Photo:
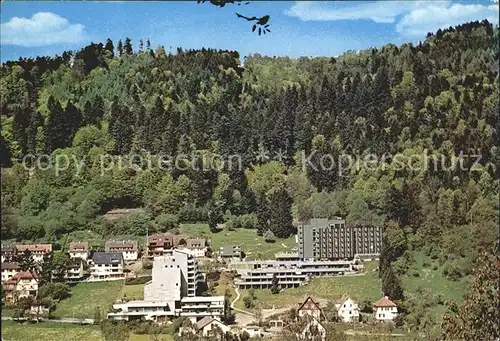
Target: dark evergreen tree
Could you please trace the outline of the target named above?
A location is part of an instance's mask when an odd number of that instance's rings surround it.
[[[114,57],[114,45],[112,40],[108,38],[104,47],[104,49],[110,52],[111,57]]]
[[[125,54],[130,55],[134,54],[133,53],[133,49],[132,46],[131,39],[127,37],[123,46],[123,50]]]
[[[118,42],[117,47],[117,51],[119,56],[122,56],[124,51],[123,48],[123,44],[121,40],[121,38]]]
[[[63,110],[59,102],[50,96],[47,103],[47,107],[49,112],[46,123],[45,128],[45,144],[46,152],[50,153],[57,149],[66,147],[66,142],[68,139],[68,133],[64,115]]]
[[[294,231],[292,213],[291,215],[292,201],[287,191],[284,187],[280,187],[272,192],[269,200],[270,202],[270,213],[269,215],[270,229],[276,237],[281,238],[286,238],[290,236]]]

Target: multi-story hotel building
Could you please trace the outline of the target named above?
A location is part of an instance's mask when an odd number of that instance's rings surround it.
[[[113,310],[107,315],[109,319],[122,320],[128,320],[145,318],[146,320],[161,321],[176,316],[183,316],[189,318],[194,322],[206,316],[219,317],[224,314],[224,296],[196,296],[197,286],[203,276],[198,270],[195,257],[181,250],[173,250],[171,255],[155,257],[153,263],[152,280],[144,286],[144,300],[139,300],[117,303],[113,305]]]
[[[352,259],[356,255],[375,255],[380,254],[382,234],[382,230],[380,227],[368,226],[355,227],[347,226],[345,220],[337,218],[332,220],[324,219],[312,219],[306,224],[299,225],[298,230],[299,259],[308,260]]]
[[[239,263],[236,270],[241,277],[235,282],[240,289],[246,289],[255,288],[259,289],[271,287],[274,276],[278,278],[278,285],[282,288],[291,288],[306,284],[309,279],[316,277],[342,275],[346,273],[353,272],[352,265],[352,261],[346,261],[342,260],[334,261],[274,261],[271,260],[267,261],[251,261]]]

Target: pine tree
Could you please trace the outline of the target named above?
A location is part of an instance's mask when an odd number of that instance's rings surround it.
[[[30,122],[30,115],[28,111],[18,106],[17,105],[14,112],[14,116],[12,126],[12,132],[14,138],[17,142],[22,155],[25,155],[28,151],[28,147],[27,138],[28,140],[27,132]]]
[[[119,155],[123,155],[129,152],[131,148],[132,143],[133,131],[131,119],[132,116],[129,111],[127,107],[119,105],[116,98],[111,108],[111,116],[109,126],[109,130],[111,135],[115,140],[115,152]]]
[[[110,52],[112,59],[114,56],[114,45],[112,40],[108,38],[104,47],[104,49]]]
[[[270,290],[272,294],[276,294],[279,293],[280,289],[279,284],[279,280],[276,273],[273,274],[272,282]]]
[[[38,129],[39,127],[43,127],[43,119],[42,115],[38,112],[34,112],[31,116],[29,126],[27,130],[27,143],[28,153],[35,154],[37,153],[37,141]]]
[[[117,51],[119,56],[122,56],[123,54],[123,44],[121,40],[119,40],[117,46]]]
[[[84,108],[82,117],[83,125],[90,125],[95,123],[94,120],[93,110],[92,105],[90,102],[91,101],[86,101],[84,105]]]
[[[382,290],[384,295],[388,296],[391,300],[395,300],[399,301],[404,300],[404,294],[401,281],[396,275],[390,265],[386,270],[382,278]]]
[[[82,123],[82,115],[79,109],[75,106],[68,100],[66,104],[66,108],[64,113],[65,123],[65,133],[67,137],[65,143],[66,146],[70,146],[72,144],[73,138],[77,131],[80,127]]]
[[[59,102],[55,100],[52,96],[50,96],[47,103],[47,107],[49,112],[46,123],[45,130],[45,144],[46,152],[50,153],[57,149],[66,147],[66,142],[68,138],[64,115],[63,110]]]
[[[286,238],[290,236],[293,232],[293,220],[291,211],[292,205],[292,200],[287,191],[284,187],[280,187],[272,192],[269,200],[270,202],[270,229],[276,237],[281,238]]]
[[[124,53],[128,55],[132,55],[133,54],[133,50],[132,46],[131,39],[127,37],[125,40],[125,42],[123,48]]]

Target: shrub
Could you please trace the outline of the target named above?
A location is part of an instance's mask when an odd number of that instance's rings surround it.
[[[179,227],[179,218],[177,215],[171,214],[160,214],[162,215],[157,216],[155,220],[156,227],[158,231],[163,232],[174,229]]]
[[[152,276],[144,276],[142,277],[130,278],[126,278],[125,281],[125,285],[129,285],[144,284],[152,280]]]
[[[270,243],[274,243],[275,241],[275,237],[272,231],[268,230],[264,233],[264,238],[266,242]]]

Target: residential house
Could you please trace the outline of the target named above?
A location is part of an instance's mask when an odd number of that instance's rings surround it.
[[[10,262],[14,261],[16,254],[16,249],[13,247],[3,247],[2,245],[1,250],[1,262]]]
[[[398,313],[397,305],[386,296],[373,303],[373,307],[374,313],[376,320],[383,321],[393,321],[397,317]]]
[[[186,240],[186,245],[182,248],[179,247],[179,249],[183,250],[189,253],[195,257],[196,258],[201,258],[205,257],[207,250],[206,241],[205,239],[197,238],[190,238]]]
[[[124,267],[124,262],[122,253],[114,252],[95,252],[93,255],[90,270],[90,281],[115,280],[121,279],[125,278]]]
[[[10,279],[15,275],[21,271],[19,263],[15,262],[2,262],[1,265],[1,277],[2,283]]]
[[[105,252],[121,252],[123,256],[125,262],[134,261],[138,260],[138,246],[137,241],[131,240],[126,240],[120,241],[110,240],[105,242]]]
[[[166,233],[162,234],[157,234],[148,236],[148,258],[152,259],[156,257],[172,254],[174,247],[177,246],[177,240],[176,236],[171,233]]]
[[[303,317],[310,316],[315,318],[319,320],[322,318],[323,314],[322,310],[318,304],[309,296],[306,300],[302,303],[297,311],[299,317]]]
[[[205,337],[208,336],[213,335],[216,329],[218,328],[224,334],[230,330],[229,326],[228,326],[222,322],[218,319],[208,316],[206,316],[196,323],[196,326],[198,331],[201,335]]]
[[[317,340],[326,341],[326,329],[323,325],[317,318],[308,316],[303,319],[300,323],[302,325],[300,329],[302,330],[301,335],[302,340]]]
[[[339,320],[346,323],[353,322],[359,322],[359,311],[358,304],[348,296],[343,296],[340,300],[336,302],[335,307],[336,307]]]
[[[83,279],[84,275],[84,268],[83,263],[84,261],[82,259],[74,258],[69,263],[66,270],[65,279],[69,281],[79,281]]]
[[[16,274],[8,280],[3,284],[3,289],[5,300],[8,302],[13,303],[24,297],[31,297],[36,298],[38,294],[38,282],[39,278],[36,272],[30,271],[23,271]]]
[[[79,258],[85,261],[87,261],[87,260],[89,256],[89,243],[87,242],[70,242],[69,247],[69,252],[70,258]]]
[[[219,255],[222,260],[227,260],[231,261],[232,260],[241,260],[242,256],[242,252],[240,246],[234,245],[227,245],[219,248]]]
[[[33,261],[36,263],[42,263],[44,259],[45,255],[50,257],[52,253],[52,244],[16,244],[15,247],[17,251],[17,254],[22,254],[28,251],[30,251],[32,256]]]

